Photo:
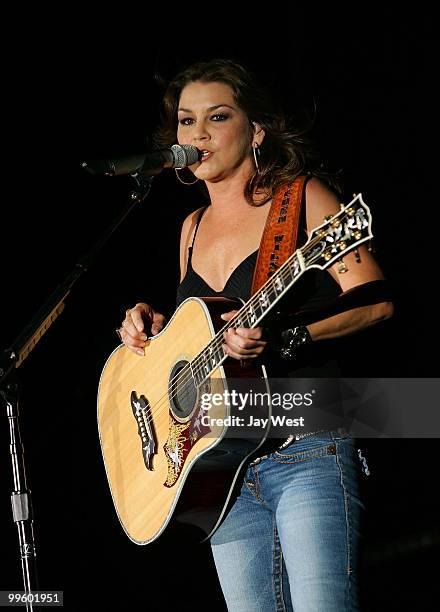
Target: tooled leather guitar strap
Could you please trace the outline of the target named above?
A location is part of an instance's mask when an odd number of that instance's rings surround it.
[[[272,202],[260,244],[253,280],[251,294],[253,295],[288,258],[294,251],[296,247],[302,199],[305,184],[308,176],[303,175],[298,177],[291,183],[283,185],[277,191]]]

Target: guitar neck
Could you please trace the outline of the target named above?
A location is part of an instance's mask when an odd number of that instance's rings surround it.
[[[226,358],[227,354],[223,351],[224,338],[223,334],[230,328],[244,327],[256,328],[275,305],[300,277],[305,268],[301,267],[302,257],[297,250],[283,265],[252,297],[237,313],[214,337],[204,350],[191,361],[190,366],[197,385],[201,385]]]
[[[274,270],[271,276],[266,282],[222,329],[215,335],[211,341],[190,363],[192,374],[197,385],[201,385],[227,357],[222,347],[224,343],[224,332],[231,328],[243,327],[256,328],[264,318],[307,269],[313,268],[326,269],[345,254],[372,237],[371,228],[371,215],[368,207],[363,201],[360,193],[346,206],[320,226],[312,231],[309,239],[305,245],[293,253],[278,270]]]

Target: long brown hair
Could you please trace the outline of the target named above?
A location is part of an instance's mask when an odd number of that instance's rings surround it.
[[[293,181],[297,176],[307,173],[328,178],[326,174],[320,170],[318,157],[311,140],[304,130],[296,131],[289,127],[286,116],[279,106],[275,103],[268,91],[260,86],[251,72],[238,62],[228,59],[216,59],[209,61],[192,64],[175,76],[166,89],[163,99],[163,108],[161,124],[154,135],[154,142],[159,147],[168,147],[176,142],[177,126],[177,111],[181,93],[185,86],[195,81],[224,83],[231,88],[236,103],[247,116],[250,123],[255,122],[261,125],[265,132],[265,137],[259,151],[259,174],[255,171],[246,184],[244,194],[249,204],[256,205],[254,197],[256,192],[266,194],[264,199],[258,198],[258,206],[268,201],[282,184]]]

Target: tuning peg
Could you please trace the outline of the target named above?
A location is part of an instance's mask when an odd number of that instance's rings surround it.
[[[338,260],[338,273],[341,274],[345,273],[349,270],[348,269],[342,258]]]

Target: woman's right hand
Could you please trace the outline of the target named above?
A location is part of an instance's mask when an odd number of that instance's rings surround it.
[[[165,317],[161,314],[157,312],[149,305],[145,303],[138,303],[133,308],[126,310],[126,316],[119,331],[120,336],[125,346],[139,355],[143,356],[147,338],[147,333],[151,331],[151,335],[155,335],[161,331],[165,324]]]

